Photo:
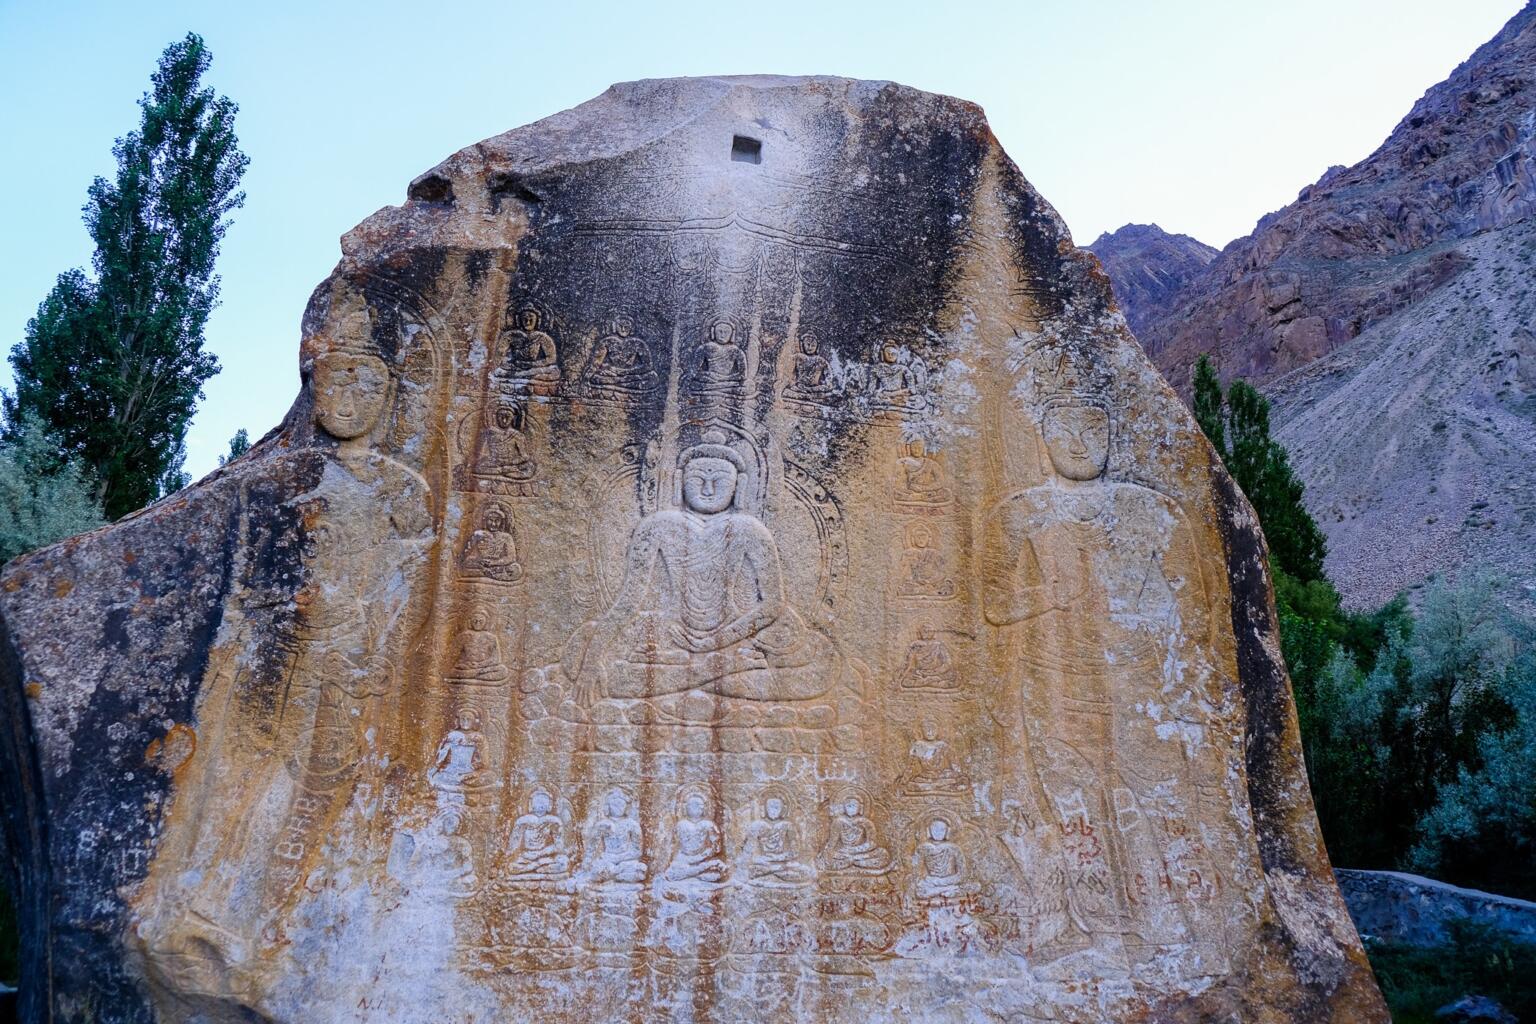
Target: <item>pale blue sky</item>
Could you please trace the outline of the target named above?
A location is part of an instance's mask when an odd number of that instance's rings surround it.
[[[296,393],[298,324],[305,300],[338,259],[338,237],[376,208],[402,201],[409,180],[458,148],[581,102],[615,81],[647,77],[733,73],[817,73],[888,79],[977,101],[1025,175],[1057,206],[1081,245],[1128,221],[1154,222],[1218,246],[1249,231],[1258,217],[1289,202],[1332,163],[1354,163],[1374,149],[1419,96],[1494,33],[1522,5],[1516,0],[1165,0],[1003,0],[973,3],[701,2],[311,2],[212,3],[0,0],[0,340],[8,351],[59,271],[90,259],[79,211],[92,175],[111,172],[111,140],[137,124],[135,106],[161,49],[190,29],[204,34],[215,56],[210,82],[241,104],[238,132],[252,163],[244,184],[250,198],[225,240],[222,303],[208,326],[208,343],[223,362],[189,435],[189,471],[206,473],[238,426],[258,436],[276,424]]]

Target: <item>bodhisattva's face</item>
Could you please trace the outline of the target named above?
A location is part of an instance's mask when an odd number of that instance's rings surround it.
[[[1049,456],[1056,472],[1066,479],[1077,481],[1089,481],[1099,478],[1106,471],[1110,433],[1109,417],[1105,410],[1097,406],[1057,406],[1048,410],[1043,418],[1042,431]]]
[[[766,815],[769,820],[777,820],[781,818],[783,813],[783,802],[777,798],[770,798],[765,805],[765,809]]]
[[[316,422],[328,433],[341,440],[350,440],[368,433],[376,423],[382,411],[388,390],[389,374],[383,361],[373,356],[331,353],[319,357],[316,361],[312,378]]]
[[[702,514],[711,515],[725,511],[732,503],[737,483],[737,469],[732,463],[724,459],[712,457],[701,457],[690,460],[684,470],[683,489],[684,502],[689,509]]]

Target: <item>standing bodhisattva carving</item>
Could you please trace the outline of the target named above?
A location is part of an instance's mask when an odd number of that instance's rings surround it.
[[[1046,484],[1010,495],[990,513],[986,526],[984,615],[995,626],[1019,625],[1017,683],[1024,695],[1025,731],[1042,788],[1064,839],[1067,892],[1073,926],[1107,963],[1124,963],[1128,946],[1153,948],[1187,932],[1188,922],[1174,899],[1137,899],[1136,880],[1168,878],[1168,807],[1171,794],[1194,796],[1184,738],[1204,730],[1196,714],[1209,700],[1177,704],[1174,687],[1186,678],[1198,689],[1210,685],[1210,667],[1205,661],[1207,602],[1199,556],[1187,518],[1177,504],[1146,486],[1105,480],[1111,437],[1110,411],[1095,394],[1062,393],[1046,396],[1039,423],[1053,476]],[[1159,694],[1168,720],[1163,729],[1139,706],[1137,694]]]

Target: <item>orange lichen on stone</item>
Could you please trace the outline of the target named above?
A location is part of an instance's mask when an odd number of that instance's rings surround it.
[[[167,732],[165,736],[151,741],[145,752],[145,760],[158,769],[170,773],[176,772],[191,760],[196,750],[197,740],[195,731],[185,724],[175,723]]]

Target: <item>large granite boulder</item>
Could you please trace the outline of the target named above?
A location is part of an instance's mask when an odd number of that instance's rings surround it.
[[[299,397],[281,427],[228,468],[121,523],[11,563],[0,578],[8,835],[26,932],[30,1019],[73,1021],[1386,1021],[1314,824],[1255,518],[1112,307],[1107,281],[1002,151],[977,106],[893,85],[832,79],[730,78],[641,82],[455,154],[343,239],[343,259],[304,314]]]

